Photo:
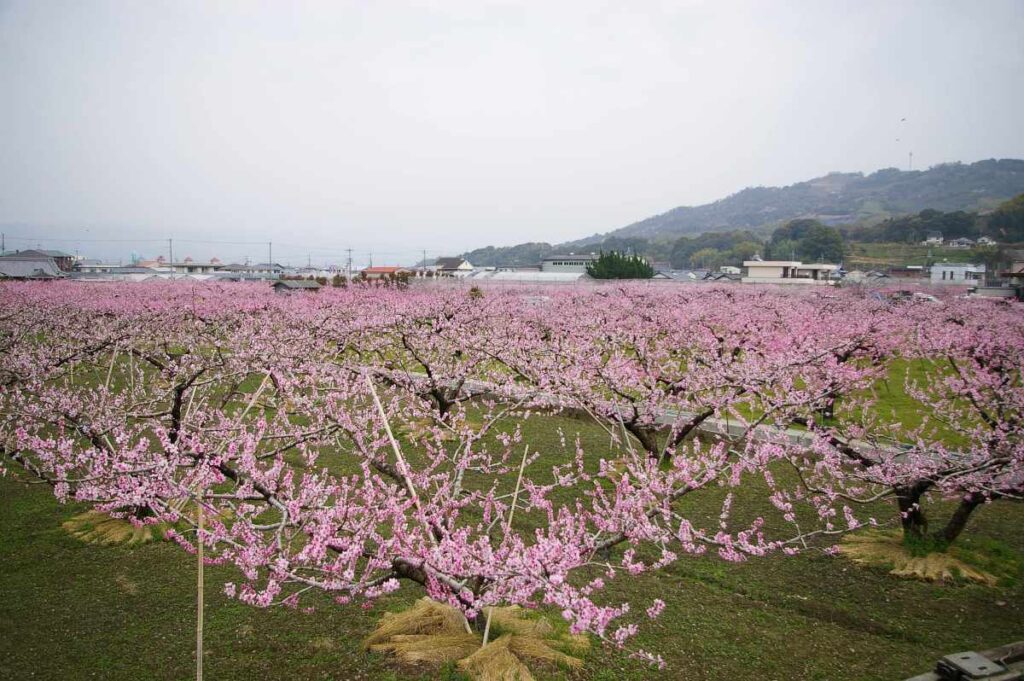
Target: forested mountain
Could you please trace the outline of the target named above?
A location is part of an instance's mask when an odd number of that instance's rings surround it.
[[[1024,160],[983,160],[972,164],[949,163],[921,171],[903,171],[893,168],[880,170],[869,175],[858,173],[835,173],[785,187],[758,187],[745,189],[722,200],[696,207],[679,207],[609,233],[618,236],[641,236],[649,239],[705,232],[755,228],[799,218],[815,218],[827,224],[845,224],[909,213],[915,213],[928,208],[944,211],[974,211],[988,209],[1024,191]]]
[[[497,247],[489,246],[464,253],[463,257],[475,266],[482,267],[494,266],[511,267],[520,267],[537,265],[544,257],[553,252],[554,248],[551,244],[542,242],[530,242],[508,247]]]
[[[541,256],[550,252],[601,248],[610,237],[624,242],[632,239],[665,242],[702,233],[738,230],[768,230],[794,219],[809,218],[831,225],[871,224],[892,217],[933,209],[940,211],[982,211],[994,208],[1004,201],[1024,192],[1024,159],[983,160],[972,164],[952,163],[939,165],[923,171],[904,171],[894,168],[885,169],[866,175],[862,173],[835,173],[785,187],[752,187],[712,203],[693,207],[679,207],[613,231],[554,246],[546,244],[525,244],[513,247],[481,249],[464,254],[475,265],[513,265],[536,264]],[[528,255],[535,258],[528,263],[523,258]]]

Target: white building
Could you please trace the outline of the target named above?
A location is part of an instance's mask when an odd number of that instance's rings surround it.
[[[219,270],[223,268],[222,264],[218,259],[213,259],[208,262],[202,262],[194,261],[191,257],[186,257],[182,262],[163,262],[156,268],[163,271],[169,271],[178,274],[208,274]]]
[[[954,248],[969,248],[975,246],[975,241],[969,238],[963,237],[953,239],[948,242],[947,245]]]
[[[985,280],[986,268],[985,264],[955,263],[942,262],[932,265],[930,280],[932,284],[946,284],[978,286],[983,285]]]
[[[456,257],[442,257],[435,260],[434,270],[436,275],[462,278],[471,275],[474,268],[470,262],[462,258]]]
[[[599,256],[591,253],[592,254],[580,254],[554,255],[544,258],[541,263],[541,272],[564,273],[586,273],[588,265],[597,260]]]
[[[839,270],[839,265],[829,264],[804,264],[799,261],[767,261],[753,260],[744,262],[744,266],[747,270],[747,275],[742,278],[742,283],[773,284],[830,284],[834,283],[833,273]]]

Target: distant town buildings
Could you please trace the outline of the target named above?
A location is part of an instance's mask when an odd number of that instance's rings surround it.
[[[931,265],[906,265],[875,269],[851,267],[849,271],[837,264],[755,259],[743,262],[743,268],[727,265],[712,269],[676,270],[666,263],[647,281],[653,285],[729,285],[735,283],[797,285],[820,285],[845,284],[876,287],[909,285],[924,297],[922,286],[956,286],[978,297],[1024,297],[1024,251],[1005,251],[1011,264],[988,273],[986,264],[942,262]],[[167,280],[212,281],[267,281],[281,294],[315,291],[327,284],[342,285],[350,273],[335,267],[290,267],[279,263],[225,264],[215,257],[201,262],[188,257],[171,263],[163,258],[145,259],[134,256],[130,265],[78,257],[56,250],[31,249],[0,253],[0,280],[44,280],[65,279],[87,282],[141,282]],[[482,284],[531,286],[548,284],[601,285],[587,274],[587,266],[599,257],[594,254],[568,254],[545,257],[538,265],[519,267],[475,267],[463,257],[441,257],[432,264],[409,268],[399,265],[370,266],[350,274],[362,280],[401,280],[416,285],[467,285]],[[970,239],[956,239],[945,242],[948,247],[966,246]]]

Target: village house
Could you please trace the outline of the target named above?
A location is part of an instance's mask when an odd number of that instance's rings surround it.
[[[934,264],[931,269],[930,283],[935,284],[969,285],[973,286],[984,285],[985,280],[986,268],[985,264],[955,263],[944,262]]]
[[[470,275],[473,271],[473,265],[468,261],[459,257],[443,257],[436,260],[433,268],[436,275],[461,278]]]
[[[275,293],[282,294],[289,294],[297,292],[317,292],[322,287],[319,283],[313,280],[278,280],[271,286]]]
[[[926,237],[922,242],[922,244],[927,245],[942,245],[944,242],[944,238],[941,232],[933,232],[928,233]]]
[[[1010,280],[1018,284],[1024,284],[1024,250],[1011,250],[1006,253],[1010,260],[1010,264],[1008,268],[1000,273],[1002,277]]]
[[[748,274],[742,278],[742,283],[795,284],[833,284],[840,266],[833,264],[805,264],[799,261],[772,261],[752,260],[743,262]]]
[[[371,266],[362,270],[361,274],[364,279],[373,280],[397,278],[403,276],[408,276],[412,274],[412,270],[399,266]]]
[[[186,257],[183,261],[176,263],[172,263],[164,262],[160,264],[161,269],[177,274],[208,274],[219,270],[224,267],[220,260],[213,258],[207,262],[196,262],[190,257]]]
[[[71,272],[75,263],[75,256],[59,250],[37,249],[27,249],[18,251],[9,251],[5,253],[1,257],[47,258],[52,259],[57,268],[63,272]]]
[[[39,280],[56,279],[65,277],[66,273],[60,270],[53,258],[45,255],[22,255],[33,251],[24,251],[20,254],[0,256],[0,279],[26,279]]]
[[[233,263],[228,265],[218,265],[216,271],[219,274],[228,278],[243,279],[275,279],[287,272],[287,268],[277,263],[259,263],[254,265]]]

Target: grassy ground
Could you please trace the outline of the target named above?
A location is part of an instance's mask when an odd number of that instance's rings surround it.
[[[942,246],[931,246],[920,244],[888,243],[869,243],[855,242],[850,244],[850,253],[846,260],[848,267],[861,267],[865,268],[889,266],[923,265],[938,261],[961,262],[980,262],[984,254],[992,248],[957,248]]]
[[[713,557],[687,558],[654,575],[612,581],[605,596],[609,602],[629,601],[642,610],[657,596],[669,603],[662,617],[644,626],[637,644],[664,655],[670,667],[660,674],[613,651],[598,649],[588,655],[582,679],[594,680],[662,678],[713,679],[899,679],[927,669],[942,654],[967,649],[982,649],[1024,638],[1024,575],[1014,575],[997,588],[934,585],[895,579],[884,570],[856,567],[844,559],[813,552],[793,558],[778,556],[731,565]],[[83,509],[58,505],[45,487],[26,485],[8,478],[0,481],[0,678],[77,679],[181,679],[193,673],[195,559],[172,545],[159,543],[133,547],[97,547],[80,543],[62,531],[59,523]],[[230,567],[207,568],[206,674],[211,679],[319,679],[458,678],[446,671],[397,669],[387,658],[362,652],[358,642],[371,630],[382,609],[397,609],[422,594],[407,588],[369,610],[337,606],[321,595],[308,601],[318,609],[312,614],[282,609],[257,610],[222,597],[219,586],[238,577]],[[1020,506],[1005,503],[979,509],[964,540],[964,547],[994,545],[1009,553],[1024,552],[1024,530]],[[535,466],[547,467],[561,456],[556,428],[582,432],[588,451],[600,451],[608,436],[570,419],[545,418],[528,420],[525,435],[535,449],[547,453]],[[717,493],[686,500],[685,511],[691,517],[712,519],[719,513]],[[738,516],[754,516],[771,510],[755,499],[756,485],[749,486],[750,500],[737,499]],[[891,517],[891,508],[881,507],[877,514]]]

